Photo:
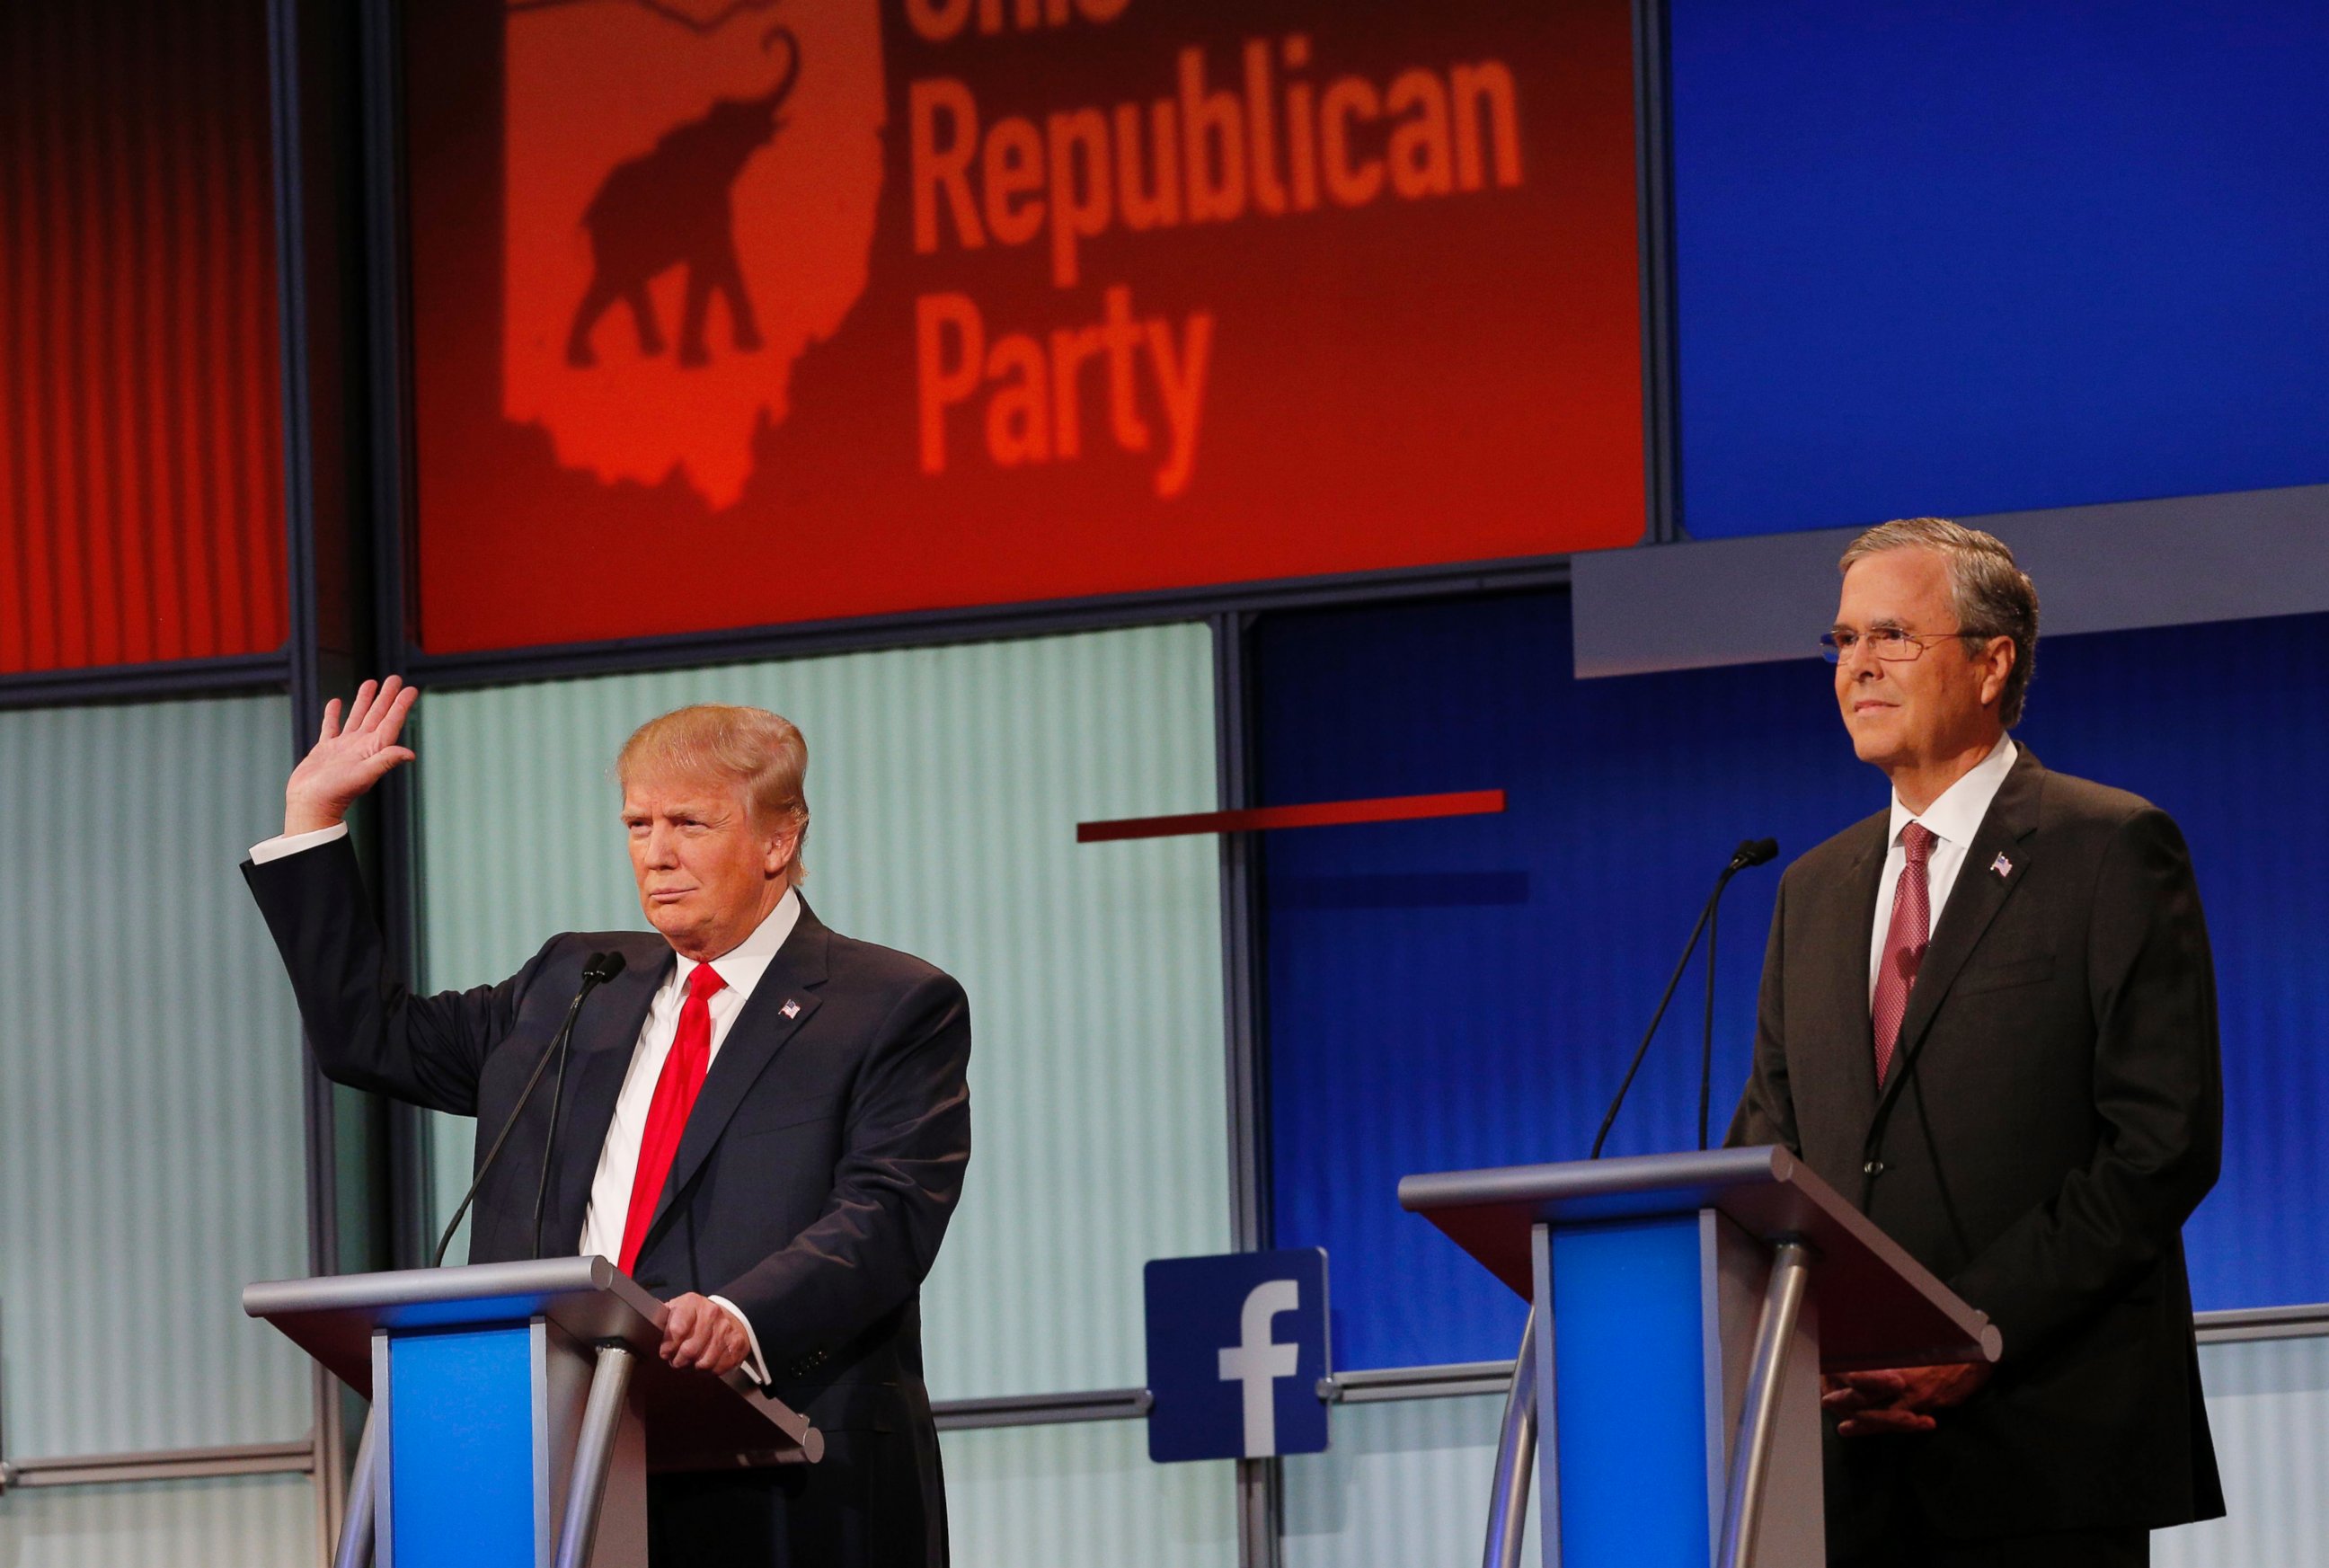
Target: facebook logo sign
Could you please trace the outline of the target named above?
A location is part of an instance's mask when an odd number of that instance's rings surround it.
[[[1155,1461],[1262,1457],[1323,1450],[1328,1446],[1326,1409],[1315,1388],[1330,1369],[1325,1252],[1315,1248],[1149,1261],[1146,1267],[1150,1456]]]

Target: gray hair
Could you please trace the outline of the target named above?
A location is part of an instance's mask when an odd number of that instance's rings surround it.
[[[2000,698],[2000,721],[2009,730],[2021,721],[2025,693],[2033,673],[2039,627],[2039,601],[2033,581],[2017,564],[2010,548],[1992,534],[1938,517],[1919,517],[1885,522],[1861,534],[1842,555],[1838,568],[1843,572],[1866,557],[1902,548],[1927,548],[1942,555],[1948,571],[1952,601],[1962,637],[1981,639],[2004,635],[2012,639],[2015,656]]]

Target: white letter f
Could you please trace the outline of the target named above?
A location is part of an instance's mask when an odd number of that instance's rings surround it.
[[[1298,1282],[1291,1280],[1270,1280],[1254,1288],[1243,1301],[1240,1320],[1240,1345],[1218,1351],[1220,1380],[1242,1383],[1245,1458],[1273,1457],[1277,1452],[1273,1396],[1274,1380],[1296,1374],[1299,1352],[1298,1345],[1273,1343],[1270,1338],[1271,1318],[1279,1312],[1295,1310],[1298,1305]]]

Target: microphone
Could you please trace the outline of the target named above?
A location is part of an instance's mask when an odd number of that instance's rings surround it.
[[[548,1132],[538,1177],[531,1234],[533,1256],[542,1256],[541,1231],[548,1175],[552,1162],[562,1096],[562,1083],[570,1050],[570,1036],[584,997],[594,987],[613,978],[624,969],[627,961],[618,950],[592,955],[586,962],[582,977],[583,984],[552,1046],[558,1056],[558,1070],[554,1077]]]
[[[1714,943],[1717,906],[1730,879],[1740,871],[1764,864],[1777,857],[1778,847],[1774,838],[1741,841],[1719,877],[1652,1016],[1647,1029],[1601,1122],[1588,1158],[1599,1159],[1606,1140],[1703,931],[1709,938],[1707,1016],[1702,1045],[1698,1148],[1706,1148],[1711,1080]]]
[[[439,1267],[453,1237],[554,1053],[561,1058],[560,1083],[562,1090],[564,1051],[582,1005],[592,989],[620,973],[626,963],[620,952],[592,953],[585,962],[581,984],[557,1034],[539,1059],[520,1096],[477,1168],[476,1177],[448,1222],[435,1250],[430,1267]],[[534,1220],[534,1254],[538,1256],[542,1187],[538,1184]],[[546,1182],[550,1140],[554,1139],[557,1102],[554,1094],[550,1139],[546,1139],[542,1181]]]
[[[1714,1010],[1716,948],[1719,927],[1717,903],[1730,874],[1770,862],[1779,851],[1775,838],[1742,841],[1735,850],[1710,903],[1706,918],[1707,932],[1706,997],[1702,1028],[1697,1147],[1702,1152],[1708,1148],[1711,1082],[1712,1030]]]

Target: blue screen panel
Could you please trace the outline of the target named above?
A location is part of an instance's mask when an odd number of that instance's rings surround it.
[[[1698,537],[1843,526],[1919,512],[1955,515],[2329,481],[2329,10],[2315,0],[2261,0],[2226,9],[2169,0],[2030,4],[2025,0],[1670,0],[1683,523]]]
[[[1816,661],[1576,682],[1570,675],[1567,596],[1558,593],[1268,618],[1259,633],[1263,801],[1282,803],[1503,786],[1510,807],[1499,816],[1271,833],[1266,839],[1265,890],[1275,1244],[1326,1246],[1334,1261],[1337,1365],[1358,1368],[1507,1357],[1518,1344],[1523,1305],[1394,1198],[1398,1177],[1412,1172],[1581,1157],[1712,879],[1739,839],[1772,834],[1789,859],[1888,801],[1882,778],[1853,760]],[[2317,1157],[2329,1096],[2322,995],[2329,990],[2329,836],[2315,830],[2329,788],[2329,616],[2060,638],[2042,645],[2022,738],[2051,766],[2144,792],[2176,815],[2192,845],[2219,963],[2229,1112],[2223,1178],[2185,1233],[2202,1307],[2329,1301],[2329,1164]],[[1714,1133],[1718,1140],[1746,1071],[1759,964],[1777,877],[1774,867],[1742,874],[1726,900],[1716,1013]],[[1614,1154],[1693,1145],[1702,980],[1694,972],[1683,987],[1609,1147]]]

